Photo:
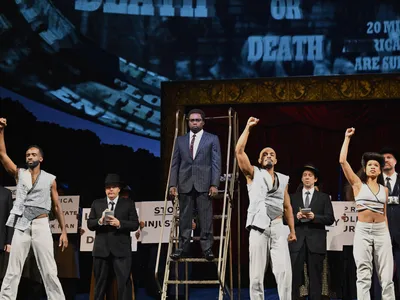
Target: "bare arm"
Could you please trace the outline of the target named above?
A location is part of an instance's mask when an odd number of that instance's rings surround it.
[[[346,130],[345,137],[341,150],[340,154],[339,163],[340,163],[345,176],[348,181],[353,188],[353,191],[355,186],[358,188],[362,183],[359,177],[355,174],[347,160],[348,147],[349,147],[350,140],[352,135],[354,135],[355,130],[354,128],[350,128]]]
[[[13,161],[11,160],[7,154],[6,149],[4,137],[4,129],[7,125],[7,123],[6,119],[2,118],[0,118],[0,160],[3,166],[9,174],[13,176],[15,178],[17,178],[17,167]]]
[[[237,158],[239,167],[245,176],[248,181],[252,181],[254,174],[254,168],[251,164],[249,159],[246,153],[245,154],[245,149],[250,131],[250,129],[258,123],[259,119],[253,118],[255,117],[250,117],[245,128],[238,141],[235,149],[236,157]]]
[[[294,223],[294,219],[293,212],[288,191],[288,187],[287,185],[284,194],[284,212],[285,218],[289,227],[291,235],[295,233]]]
[[[389,194],[387,186],[386,188],[385,186],[386,200],[384,204],[384,213],[385,221],[388,227],[387,211],[387,205]]]
[[[59,200],[59,196],[57,190],[57,185],[55,180],[54,179],[51,189],[51,198],[53,203],[55,214],[62,232],[60,238],[59,244],[60,248],[62,245],[62,250],[68,246],[67,232],[66,231],[64,214]]]

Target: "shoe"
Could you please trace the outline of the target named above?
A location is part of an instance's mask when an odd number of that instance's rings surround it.
[[[171,259],[176,260],[186,257],[188,255],[182,250],[184,249],[179,248],[175,250],[170,256]]]
[[[213,261],[215,258],[211,248],[205,251],[204,252],[204,256],[207,261]]]

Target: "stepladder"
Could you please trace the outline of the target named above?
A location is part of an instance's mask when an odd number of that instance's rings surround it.
[[[185,299],[189,299],[189,286],[201,286],[208,285],[218,291],[218,299],[234,299],[233,292],[233,275],[232,264],[233,258],[231,229],[233,207],[237,206],[238,231],[240,227],[240,195],[238,179],[238,168],[234,153],[234,149],[238,136],[238,115],[231,107],[225,116],[208,117],[207,124],[212,121],[217,122],[219,126],[226,126],[225,134],[219,134],[223,156],[222,161],[227,163],[222,168],[218,193],[213,199],[213,250],[215,257],[212,261],[205,259],[201,254],[199,242],[201,238],[198,234],[201,229],[196,221],[196,210],[193,211],[193,223],[191,241],[191,248],[195,251],[190,251],[189,255],[176,259],[171,258],[171,254],[179,247],[179,223],[180,219],[179,208],[179,195],[172,200],[168,194],[171,163],[168,172],[168,182],[165,195],[165,208],[167,205],[167,201],[173,201],[173,214],[170,229],[164,276],[160,281],[159,268],[163,231],[167,229],[162,227],[155,271],[155,278],[159,288],[161,299],[173,298],[177,299],[184,294]],[[174,145],[179,132],[185,132],[186,116],[177,110]],[[195,264],[203,264],[200,272],[196,272],[195,276],[190,272],[192,268],[196,268]],[[238,263],[237,273],[238,277],[237,283],[240,296],[240,263]],[[238,233],[238,256],[240,259],[240,238]]]

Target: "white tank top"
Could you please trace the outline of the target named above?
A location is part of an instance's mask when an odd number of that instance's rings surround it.
[[[355,199],[357,206],[357,211],[362,211],[368,209],[375,212],[382,214],[383,214],[384,204],[385,204],[387,200],[384,186],[383,186],[379,184],[379,190],[377,194],[374,194],[371,190],[367,184],[363,183],[361,188],[358,194],[355,198]]]

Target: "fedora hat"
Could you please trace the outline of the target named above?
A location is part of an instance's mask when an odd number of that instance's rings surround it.
[[[398,161],[399,159],[399,153],[393,148],[389,147],[385,147],[383,148],[378,152],[383,155],[386,154],[392,154],[394,158]]]
[[[120,178],[121,177],[117,174],[108,174],[106,177],[105,182],[105,186],[118,185],[116,186],[122,187],[124,185]]]

